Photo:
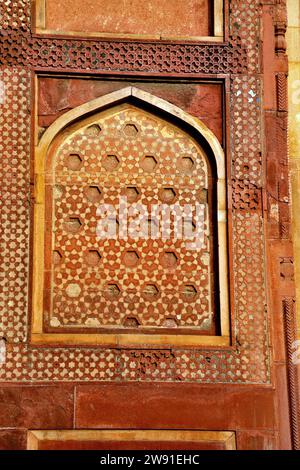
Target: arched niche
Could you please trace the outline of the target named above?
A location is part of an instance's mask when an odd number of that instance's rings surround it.
[[[188,346],[229,344],[229,321],[227,264],[225,166],[224,153],[217,139],[203,123],[168,102],[133,87],[128,87],[78,107],[58,118],[43,135],[35,153],[35,188],[33,266],[33,309],[32,338],[34,342],[111,345],[181,345]],[[117,205],[119,195],[129,197],[131,204],[139,202],[147,207],[164,204],[165,212],[176,204],[204,205],[204,241],[201,249],[187,250],[186,240],[134,239],[99,239],[96,234],[97,220],[97,208],[102,204]]]

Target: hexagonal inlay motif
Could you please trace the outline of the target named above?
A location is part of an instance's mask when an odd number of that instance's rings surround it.
[[[116,283],[108,283],[105,288],[105,295],[107,299],[112,300],[116,299],[120,296],[121,292],[121,291],[119,287]]]
[[[88,200],[91,202],[96,203],[94,202],[99,202],[101,198],[101,191],[99,187],[97,186],[90,186],[86,188],[85,189],[85,194]]]
[[[124,134],[129,137],[136,137],[136,136],[138,132],[138,127],[134,124],[128,123],[130,124],[126,124],[124,128]]]
[[[129,203],[132,203],[137,201],[140,195],[139,191],[136,187],[132,186],[128,186],[124,192],[125,197],[126,196]]]
[[[178,256],[174,253],[176,252],[169,251],[167,251],[163,253],[161,257],[161,263],[163,267],[168,268],[175,268],[178,262]]]
[[[130,267],[135,267],[139,262],[139,258],[140,260],[138,253],[135,251],[128,250],[125,254],[124,253],[123,259],[125,266]]]
[[[69,217],[65,223],[65,227],[68,232],[75,233],[79,231],[82,225],[82,223],[79,217]]]
[[[99,135],[101,131],[101,127],[98,124],[94,124],[90,126],[86,129],[86,134],[90,135],[91,136],[95,136],[95,137]]]
[[[101,257],[100,253],[96,250],[89,250],[86,256],[86,262],[91,266],[97,266],[100,262],[101,261]]]
[[[176,193],[174,189],[172,188],[164,188],[160,190],[160,198],[163,203],[169,204],[174,203],[176,197]]]

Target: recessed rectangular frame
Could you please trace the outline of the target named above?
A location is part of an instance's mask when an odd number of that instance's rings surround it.
[[[46,35],[69,36],[76,37],[74,36],[104,38],[110,39],[114,38],[123,39],[140,39],[160,41],[161,40],[183,41],[204,42],[223,42],[225,33],[224,23],[225,1],[223,0],[213,0],[213,35],[209,36],[173,36],[165,35],[167,36],[155,35],[141,35],[121,33],[103,33],[95,32],[65,31],[59,32],[55,30],[46,29],[46,4],[47,0],[35,0],[34,13],[33,17],[35,18],[33,29],[36,34]]]
[[[39,450],[40,443],[44,441],[91,441],[114,442],[130,442],[134,441],[155,442],[178,442],[211,443],[215,442],[223,445],[225,450],[236,450],[236,439],[235,432],[227,431],[190,431],[156,430],[51,430],[45,431],[35,430],[33,431],[29,430],[27,436],[27,450]]]

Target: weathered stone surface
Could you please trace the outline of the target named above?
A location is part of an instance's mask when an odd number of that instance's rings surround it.
[[[72,427],[73,421],[73,387],[67,386],[21,386],[4,386],[0,388],[0,428],[15,427],[20,427],[32,429],[66,429]]]
[[[210,18],[211,11],[208,0],[172,0],[172,9],[168,0],[154,0],[150,2],[146,0],[125,0],[121,3],[117,0],[86,0],[83,9],[81,0],[62,0],[58,3],[54,0],[46,0],[46,10],[45,25],[46,29],[53,30],[61,33],[71,31],[76,31],[82,34],[90,32],[95,33],[128,34],[172,37],[181,36],[207,36],[211,35]]]
[[[172,83],[168,81],[160,83],[150,82],[122,81],[115,79],[105,80],[94,80],[96,79],[85,80],[78,78],[51,78],[41,77],[39,81],[39,124],[43,127],[48,127],[58,116],[67,111],[86,102],[130,85],[138,87],[179,107],[204,122],[219,139],[222,144],[223,138],[223,125],[222,86],[218,84],[203,83],[199,84],[184,84]]]

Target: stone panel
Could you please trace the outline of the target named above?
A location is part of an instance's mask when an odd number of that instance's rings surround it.
[[[45,29],[61,33],[71,32],[84,33],[102,33],[128,35],[139,35],[163,37],[184,37],[211,36],[212,12],[208,0],[172,0],[172,4],[167,0],[154,0],[150,2],[146,0],[123,0],[120,4],[119,0],[85,0],[85,8],[82,9],[82,0],[63,0],[58,3],[54,0],[45,0],[44,25]]]

